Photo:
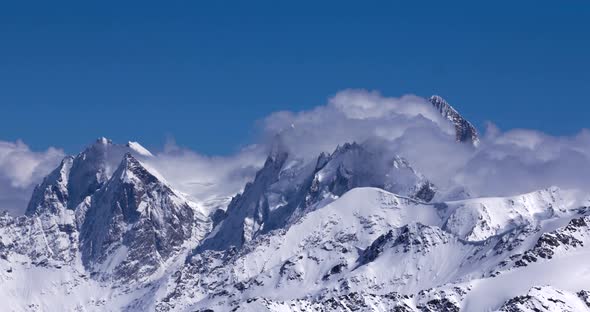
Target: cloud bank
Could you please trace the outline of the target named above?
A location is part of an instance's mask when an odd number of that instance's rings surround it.
[[[150,158],[143,160],[158,170],[174,188],[186,194],[193,200],[209,207],[203,207],[205,211],[216,209],[218,205],[222,205],[230,200],[232,196],[240,192],[246,183],[252,179],[256,172],[263,164],[266,157],[266,148],[261,145],[252,145],[240,151],[234,155],[226,156],[207,156],[183,147],[178,146],[172,141],[167,143],[163,151]]]
[[[321,152],[331,152],[339,144],[352,141],[361,142],[372,137],[384,138],[390,141],[399,138],[416,129],[426,129],[437,133],[442,132],[449,135],[453,135],[453,129],[424,98],[408,95],[397,98],[384,97],[375,91],[371,92],[360,90],[346,90],[338,93],[328,101],[327,105],[317,107],[311,110],[294,113],[285,111],[272,114],[262,122],[263,131],[268,139],[279,133],[292,152],[301,156],[310,157],[316,156]]]
[[[339,144],[355,141],[360,143],[374,139],[392,152],[408,159],[414,168],[421,172],[443,191],[465,190],[473,196],[508,196],[553,186],[584,191],[590,189],[590,130],[584,129],[574,136],[556,137],[532,129],[518,129],[502,131],[490,123],[485,130],[478,147],[454,142],[454,127],[438,113],[426,99],[417,96],[385,97],[374,91],[356,90],[344,90],[331,97],[326,104],[306,111],[295,112],[285,111],[273,113],[257,123],[261,134],[257,142],[230,156],[206,156],[198,152],[169,143],[149,161],[172,185],[199,202],[209,205],[223,204],[227,199],[240,191],[262,165],[275,137],[279,134],[293,157],[312,160],[322,152],[332,152]],[[40,152],[31,151],[23,142],[0,142],[0,209],[23,211],[33,186],[58,163],[63,155],[61,150],[53,148]]]
[[[64,156],[63,150],[51,147],[45,151],[37,152],[32,151],[27,145],[20,141],[12,142],[0,141],[0,210],[6,210],[12,213],[19,214],[23,212],[35,185],[41,181],[43,177],[56,167]]]
[[[361,90],[345,90],[332,97],[326,105],[302,112],[280,112],[273,114],[263,121],[266,134],[281,133],[291,150],[306,157],[312,157],[322,151],[332,151],[336,145],[352,141],[361,142],[375,137],[385,141],[391,151],[408,159],[412,165],[441,188],[450,191],[457,188],[464,188],[473,196],[508,196],[554,186],[563,188],[590,189],[590,183],[587,178],[590,174],[590,130],[584,129],[574,136],[558,137],[527,129],[516,129],[503,132],[490,123],[485,130],[478,149],[466,144],[459,144],[454,141],[454,130],[449,122],[443,119],[426,99],[411,95],[394,98],[382,96],[378,93]]]

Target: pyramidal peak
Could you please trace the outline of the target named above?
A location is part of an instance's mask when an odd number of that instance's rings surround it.
[[[459,142],[466,143],[464,142],[470,143],[476,147],[479,143],[479,138],[478,133],[475,127],[468,121],[453,107],[444,99],[440,96],[434,95],[429,98],[429,102],[434,106],[443,117],[448,120],[453,124],[455,129],[456,141]]]
[[[141,157],[152,157],[151,153],[137,142],[129,142],[125,145],[116,144],[111,140],[105,137],[100,137],[78,154],[74,156],[66,156],[57,168],[44,179],[42,183],[36,186],[25,214],[30,215],[37,214],[47,211],[52,212],[61,211],[65,209],[73,210],[88,196],[93,194],[106,183],[116,170],[125,154],[129,153]],[[166,181],[152,169],[149,170],[162,181]]]
[[[130,153],[129,152],[124,155],[119,167],[115,172],[113,176],[117,177],[124,182],[129,183],[143,183],[147,184],[155,182],[160,182],[165,185],[168,185],[168,183],[163,176],[156,171],[156,170],[141,162]]]
[[[140,144],[140,143],[132,141],[129,141],[126,145],[129,149],[135,152],[139,155],[147,157],[153,157],[154,155],[147,149]]]
[[[173,190],[158,173],[146,166],[128,151],[123,157],[118,167],[106,184],[93,195],[81,227],[80,236],[83,265],[94,272],[108,276],[113,273],[115,278],[130,281],[146,278],[160,268],[163,262],[174,255],[174,251],[179,251],[182,245],[195,234],[196,218],[198,213],[193,210],[192,204]]]

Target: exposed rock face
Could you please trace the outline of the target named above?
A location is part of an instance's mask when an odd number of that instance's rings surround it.
[[[446,244],[453,239],[452,235],[437,228],[426,226],[419,223],[404,226],[394,231],[392,230],[376,239],[371,245],[360,254],[358,262],[359,265],[365,265],[375,260],[378,256],[382,254],[385,249],[394,249],[399,252],[405,252],[424,253],[436,246],[442,244]]]
[[[340,311],[384,311],[407,312],[415,312],[420,311],[412,304],[413,296],[402,295],[397,293],[391,293],[383,295],[377,295],[364,293],[352,292],[348,294],[330,298],[302,299],[286,301],[272,300],[264,298],[253,298],[237,307],[236,311],[280,311],[284,310],[305,311],[333,312]]]
[[[44,212],[59,215],[64,213],[68,206],[69,201],[68,182],[71,169],[74,159],[73,157],[69,156],[64,158],[58,167],[47,176],[42,183],[36,186],[26,212],[27,215],[40,214]]]
[[[540,235],[533,247],[521,253],[514,254],[508,259],[500,263],[500,269],[504,270],[527,266],[532,263],[551,260],[557,254],[567,253],[583,247],[590,242],[590,216],[581,216],[572,219],[566,226]],[[585,209],[582,213],[588,213]]]
[[[413,197],[427,202],[431,200],[435,191],[434,186],[410,166],[408,161],[396,155],[390,155],[385,151],[355,143],[339,146],[334,153],[327,158],[320,157],[313,178],[312,187],[308,195],[321,198],[329,194],[340,196],[347,191],[356,187],[377,187],[394,193]]]
[[[0,216],[0,258],[7,259],[16,254],[25,255],[30,259],[32,263],[46,266],[49,265],[54,266],[70,263],[75,259],[78,249],[78,232],[69,228],[64,228],[62,224],[57,224],[55,218],[35,217],[12,217],[4,214]]]
[[[288,153],[283,150],[275,150],[267,158],[263,167],[257,174],[253,182],[246,185],[243,193],[236,196],[230,203],[226,212],[227,217],[223,220],[217,233],[213,238],[207,240],[203,243],[202,248],[207,249],[221,250],[231,246],[241,246],[243,243],[252,239],[253,235],[260,230],[262,225],[268,218],[269,210],[268,201],[265,195],[271,185],[277,182],[282,169],[288,157]]]
[[[35,188],[27,209],[26,215],[41,214],[47,212],[54,214],[61,214],[66,209],[74,210],[87,196],[91,196],[95,192],[106,182],[112,173],[113,167],[121,158],[127,149],[123,146],[115,145],[109,140],[105,138],[99,138],[96,142],[81,153],[74,157],[70,156],[66,156],[59,166],[45,178],[43,182]]]
[[[106,185],[93,196],[81,229],[81,241],[82,261],[92,270],[105,271],[101,265],[108,259],[115,257],[114,261],[109,261],[106,271],[112,271],[117,277],[137,280],[152,273],[191,237],[195,223],[194,211],[184,199],[178,195],[167,185],[161,181],[130,154],[126,154],[120,165]]]
[[[14,218],[0,213],[0,298],[16,310],[47,311],[58,310],[91,311],[323,311],[327,312],[362,311],[590,311],[590,296],[588,290],[587,262],[590,244],[590,210],[570,198],[567,192],[554,187],[509,197],[433,200],[436,188],[406,160],[375,142],[345,144],[312,160],[295,159],[285,146],[276,143],[259,173],[230,204],[227,210],[206,217],[200,213],[202,207],[171,187],[159,173],[149,166],[152,154],[133,141],[123,147],[101,139],[76,157],[68,157],[37,187],[26,216]],[[554,284],[566,285],[562,290]]]
[[[479,144],[479,139],[477,131],[475,127],[468,121],[464,118],[449,104],[441,97],[437,95],[434,95],[429,98],[429,100],[432,104],[441,114],[445,119],[449,120],[455,126],[456,142],[466,142],[475,145]]]
[[[1,218],[0,235],[4,242],[4,252],[8,255],[25,254],[34,262],[58,267],[74,261],[79,253],[86,269],[99,276],[130,281],[139,281],[148,277],[159,269],[169,259],[183,249],[192,249],[210,228],[210,223],[205,216],[196,211],[194,205],[173,189],[157,174],[130,154],[134,153],[144,157],[152,157],[150,153],[138,144],[116,145],[104,138],[100,138],[83,152],[74,157],[66,157],[56,169],[47,176],[34,192],[27,211],[27,217],[13,218],[5,215]]]
[[[575,294],[549,286],[537,286],[530,289],[530,291],[525,295],[515,297],[507,301],[499,310],[501,312],[556,312],[558,311],[571,312],[590,311],[589,310],[584,297],[587,291],[581,291]]]
[[[464,293],[462,289],[458,288],[440,292],[432,290],[422,292],[418,294],[406,295],[394,292],[383,294],[375,294],[363,292],[352,292],[345,294],[331,297],[329,296],[320,296],[316,298],[310,298],[290,300],[274,300],[262,297],[251,298],[235,307],[234,311],[252,312],[257,311],[279,312],[277,311],[333,312],[356,311],[370,312],[372,311],[415,312],[456,312],[460,311],[460,301]],[[202,309],[201,311],[207,311],[207,309]]]
[[[199,250],[223,250],[231,246],[239,247],[259,235],[273,230],[287,227],[309,212],[341,196],[349,190],[359,187],[375,187],[427,202],[435,196],[436,188],[422,175],[413,169],[405,159],[387,152],[377,147],[352,143],[339,146],[331,155],[321,154],[313,163],[303,163],[298,160],[291,160],[287,151],[277,147],[267,159],[264,166],[257,174],[253,182],[246,185],[244,192],[234,198],[228,207],[225,218],[213,234],[200,246]]]
[[[74,259],[78,250],[79,228],[84,215],[84,209],[76,210],[78,206],[85,207],[85,201],[87,202],[93,194],[105,184],[111,174],[113,162],[122,157],[125,147],[116,145],[106,138],[99,138],[96,142],[75,157],[69,156],[65,157],[57,168],[52,171],[34,190],[25,214],[31,219],[17,219],[19,226],[13,230],[23,231],[30,234],[30,240],[36,241],[30,246],[44,246],[48,250],[47,259],[70,262]]]

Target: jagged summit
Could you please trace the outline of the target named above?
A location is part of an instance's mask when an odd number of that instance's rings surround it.
[[[68,184],[70,176],[70,171],[75,158],[71,156],[66,156],[61,162],[58,167],[51,172],[48,176],[46,176],[41,184],[37,185],[30,200],[25,213],[27,215],[41,214],[45,212],[56,214],[61,214],[68,206],[69,199]]]
[[[154,155],[147,149],[140,144],[140,143],[132,141],[129,141],[126,145],[129,149],[135,152],[139,155],[147,157],[153,157]]]
[[[434,95],[429,98],[430,103],[438,110],[443,117],[453,123],[455,128],[456,140],[458,142],[467,142],[477,146],[479,142],[479,137],[476,128],[468,121],[461,116],[457,110],[452,107],[449,103],[440,96]]]
[[[113,175],[113,178],[117,178],[127,183],[133,183],[135,184],[140,183],[147,184],[160,182],[164,182],[157,179],[158,174],[149,170],[134,157],[133,157],[131,153],[125,153],[119,167]]]
[[[46,177],[41,184],[36,186],[26,211],[27,215],[39,214],[47,211],[55,213],[64,209],[74,210],[86,197],[90,196],[106,183],[126,152],[145,157],[152,154],[136,142],[130,142],[126,145],[115,144],[110,140],[102,136],[76,156],[66,156],[57,168]]]
[[[200,248],[203,250],[207,249],[220,250],[230,246],[240,246],[252,239],[255,234],[262,229],[261,225],[268,221],[269,217],[269,205],[266,195],[270,187],[278,181],[282,170],[288,158],[288,153],[282,148],[284,147],[280,141],[275,141],[267,158],[262,169],[257,172],[254,181],[247,183],[242,193],[235,196],[230,203],[223,219],[216,234],[206,240]]]
[[[213,215],[202,215],[200,202],[193,202],[177,191],[152,167],[151,153],[134,141],[121,146],[101,137],[78,155],[65,157],[35,190],[26,216],[15,218],[0,213],[0,298],[16,310],[51,311],[55,310],[178,311],[390,311],[590,311],[590,278],[586,275],[590,243],[590,209],[568,192],[554,187],[509,197],[449,199],[412,166],[412,159],[402,158],[386,141],[374,140],[341,144],[330,153],[321,153],[316,159],[298,158],[278,136],[270,147],[263,167],[226,208]],[[458,126],[458,141],[477,143],[476,131],[439,96],[430,99],[444,117]]]
[[[97,139],[94,143],[76,156],[66,156],[57,168],[44,179],[42,183],[36,186],[25,214],[29,215],[42,213],[45,211],[54,212],[66,209],[73,209],[82,202],[84,198],[91,195],[105,183],[110,175],[111,169],[112,159],[120,158],[123,154],[121,150],[111,143],[113,142],[103,137]]]
[[[187,201],[159,179],[157,173],[152,172],[130,153],[126,153],[115,172],[103,188],[93,195],[82,226],[80,235],[82,259],[87,268],[101,274],[114,274],[115,278],[125,280],[137,280],[148,276],[156,270],[183,244],[193,235],[195,224],[195,212]]]
[[[277,229],[287,227],[309,212],[341,196],[353,188],[362,187],[375,187],[428,202],[433,198],[436,189],[426,178],[412,168],[406,160],[383,149],[377,144],[362,145],[355,142],[339,145],[330,156],[323,153],[318,156],[317,160],[306,163],[298,163],[288,160],[288,154],[275,148],[271,150],[263,168],[257,173],[253,182],[247,184],[242,194],[236,196],[229,205],[223,220],[213,234],[204,241],[198,250],[223,250],[231,246],[239,247],[261,234]]]

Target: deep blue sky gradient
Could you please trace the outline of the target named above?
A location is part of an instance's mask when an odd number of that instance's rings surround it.
[[[209,154],[229,154],[254,139],[256,122],[273,111],[306,109],[325,103],[328,97],[345,88],[377,89],[387,96],[440,94],[480,128],[490,119],[503,130],[519,127],[539,129],[555,135],[569,135],[590,124],[590,1],[499,1],[489,2],[361,1],[349,2],[308,1],[239,1],[94,2],[5,1],[0,6],[0,140],[22,139],[36,150],[56,145],[73,154],[100,135],[122,142],[133,138],[151,149],[161,148],[167,136],[174,137],[179,144]]]

